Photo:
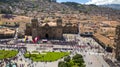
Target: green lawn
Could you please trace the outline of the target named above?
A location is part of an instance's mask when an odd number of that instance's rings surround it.
[[[38,61],[44,62],[48,62],[57,61],[59,59],[65,57],[63,56],[68,56],[69,54],[69,52],[47,52],[44,54],[32,54],[26,53],[24,56],[27,58],[29,58],[33,60],[34,61],[40,62]]]
[[[0,60],[4,60],[3,59],[15,57],[18,53],[18,51],[12,50],[0,50]]]

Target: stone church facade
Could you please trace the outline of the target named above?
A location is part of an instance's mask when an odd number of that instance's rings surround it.
[[[25,30],[27,36],[28,35],[32,35],[33,39],[34,38],[38,36],[41,38],[39,39],[63,39],[63,34],[77,34],[78,32],[78,28],[77,24],[75,25],[71,24],[73,23],[68,23],[63,26],[62,23],[62,18],[61,20],[60,18],[56,20],[56,23],[51,22],[39,23],[37,19],[32,19],[31,21],[31,25],[27,26],[26,27],[26,32]]]

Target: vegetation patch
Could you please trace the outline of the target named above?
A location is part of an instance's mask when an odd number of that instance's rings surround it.
[[[44,53],[36,54],[27,53],[23,55],[27,58],[29,58],[34,61],[39,62],[39,61],[42,62],[50,62],[57,61],[57,60],[69,55],[69,52],[48,52]]]
[[[85,67],[85,65],[82,55],[78,54],[77,54],[71,58],[70,56],[65,57],[64,60],[65,61],[61,61],[58,63],[58,67]]]
[[[14,50],[0,50],[0,60],[7,59],[7,58],[11,58],[15,57],[18,53],[18,51]]]

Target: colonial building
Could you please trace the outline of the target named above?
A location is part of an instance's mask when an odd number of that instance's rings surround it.
[[[67,23],[64,25],[63,26],[62,19],[58,18],[57,20],[56,18],[56,22],[52,22],[48,21],[46,22],[38,21],[37,19],[33,19],[31,20],[31,24],[27,24],[26,27],[26,32],[25,30],[27,36],[28,35],[32,35],[33,39],[34,38],[38,36],[41,38],[39,39],[62,39],[63,38],[63,34],[68,34],[66,33],[73,34],[77,34],[78,32],[78,25],[77,24],[73,24],[69,22],[70,23]]]
[[[120,26],[119,24],[116,28],[116,33],[115,40],[116,52],[116,57],[119,61],[120,59]]]
[[[14,37],[15,33],[15,30],[14,30],[7,28],[0,28],[0,38],[10,38]]]

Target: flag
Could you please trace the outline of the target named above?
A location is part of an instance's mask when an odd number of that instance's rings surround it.
[[[25,36],[24,42],[25,40],[25,43],[28,39],[28,36]]]
[[[35,43],[35,40],[33,38],[32,42]]]
[[[33,43],[34,43],[38,42],[39,38],[39,36],[38,36],[33,39]]]

